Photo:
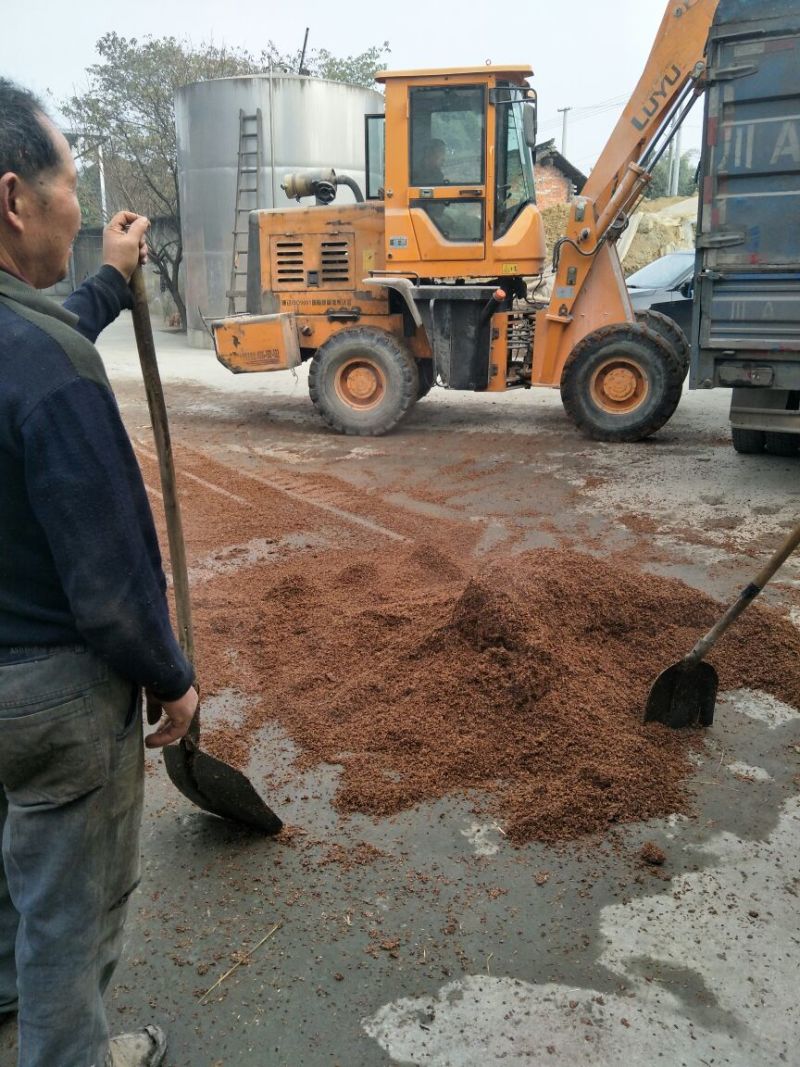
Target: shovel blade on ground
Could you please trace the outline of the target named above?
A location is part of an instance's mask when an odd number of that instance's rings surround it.
[[[165,748],[163,753],[165,765],[170,779],[179,791],[198,807],[221,818],[244,825],[268,835],[274,835],[282,829],[283,822],[265,803],[245,775],[227,764],[201,751],[191,750],[182,742],[178,745]]]
[[[701,662],[692,666],[677,664],[670,667],[659,676],[651,689],[644,716],[644,722],[659,722],[674,729],[698,726],[707,727],[713,723],[714,711],[719,682],[716,670],[709,663]]]

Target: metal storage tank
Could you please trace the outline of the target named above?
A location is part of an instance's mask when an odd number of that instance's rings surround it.
[[[259,174],[261,208],[292,206],[280,186],[286,174],[299,169],[330,167],[354,177],[363,191],[365,178],[365,147],[364,114],[384,112],[384,99],[380,93],[351,85],[281,73],[205,81],[184,86],[176,94],[176,121],[185,282],[189,343],[197,347],[212,347],[202,319],[227,314],[233,246],[233,230],[236,195],[240,110],[249,116],[261,111]],[[350,189],[340,187],[336,202],[353,202]]]

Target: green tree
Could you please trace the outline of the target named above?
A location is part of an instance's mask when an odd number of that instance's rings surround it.
[[[86,69],[87,87],[61,104],[60,109],[83,138],[85,163],[81,173],[80,196],[89,218],[100,217],[97,148],[102,148],[109,213],[127,206],[159,221],[150,234],[150,258],[176,304],[184,329],[186,322],[185,305],[179,289],[179,274],[183,255],[174,110],[175,90],[192,82],[261,73],[273,68],[298,70],[300,55],[281,55],[272,41],[257,58],[244,49],[205,44],[197,46],[173,37],[124,38],[112,32],[102,36],[95,46],[101,61]],[[388,48],[386,44],[340,60],[322,48],[307,55],[304,67],[315,76],[369,85]]]
[[[698,152],[691,150],[681,155],[678,188],[678,195],[685,197],[693,196],[697,192],[696,175]],[[652,179],[645,194],[646,199],[655,199],[669,196],[671,170],[669,158],[665,156],[654,169]]]
[[[375,74],[385,66],[390,50],[389,41],[384,41],[382,45],[372,47],[359,54],[343,57],[337,57],[324,48],[312,50],[302,57],[301,49],[294,53],[281,53],[271,40],[267,48],[260,56],[260,62],[267,64],[272,63],[273,68],[296,73],[300,73],[301,61],[303,73],[319,78],[342,82],[366,88],[373,87]]]

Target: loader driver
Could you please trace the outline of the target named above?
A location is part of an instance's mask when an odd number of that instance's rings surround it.
[[[165,1035],[156,1025],[110,1040],[102,998],[120,956],[127,899],[138,882],[138,840],[143,794],[142,687],[161,704],[167,718],[146,740],[150,748],[165,745],[184,735],[198,706],[191,665],[183,656],[171,629],[157,539],[141,475],[93,340],[131,301],[128,281],[144,255],[147,220],[126,211],[113,216],[103,235],[104,265],[61,305],[38,293],[66,276],[71,244],[80,226],[75,167],[67,143],[31,94],[0,78],[0,648],[0,1020],[18,1015],[19,1067],[156,1067],[164,1061]]]
[[[433,186],[447,184],[443,171],[447,150],[445,142],[435,137],[426,144],[420,163],[420,170],[421,184]]]

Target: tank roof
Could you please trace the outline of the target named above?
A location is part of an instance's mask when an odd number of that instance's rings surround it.
[[[242,84],[253,81],[267,83],[271,81],[277,82],[282,80],[299,83],[317,83],[369,92],[378,92],[371,88],[367,89],[363,86],[330,78],[323,78],[307,75],[302,75],[289,71],[275,69],[272,73],[267,71],[227,76],[218,78],[201,79],[196,81],[186,83],[178,88],[175,92],[202,87],[212,87],[221,83],[234,85],[237,83]],[[213,87],[205,90],[213,92]]]
[[[516,79],[523,79],[533,76],[533,71],[529,65],[500,65],[486,64],[482,66],[396,71],[380,71],[375,76],[375,80],[382,83],[392,79],[428,79],[461,75],[486,77],[486,75],[495,76],[506,75]]]

